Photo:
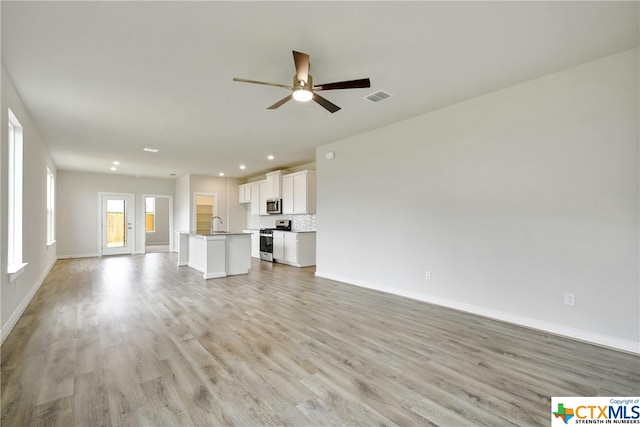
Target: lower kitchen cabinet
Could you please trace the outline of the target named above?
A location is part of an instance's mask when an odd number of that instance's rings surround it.
[[[316,232],[285,232],[273,231],[273,253],[274,261],[298,267],[303,267],[315,265],[316,261]]]
[[[297,236],[285,236],[284,245],[284,262],[294,265],[298,265],[298,245]]]
[[[254,230],[246,229],[242,231],[246,233],[251,233],[251,257],[258,258],[260,258],[260,241],[259,230]]]
[[[284,238],[285,232],[273,231],[272,237],[273,239],[273,255],[274,261],[279,260],[277,261],[284,260]]]

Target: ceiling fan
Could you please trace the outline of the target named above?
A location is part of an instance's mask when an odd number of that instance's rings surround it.
[[[293,51],[296,73],[293,77],[293,85],[289,86],[280,84],[237,78],[233,78],[234,81],[241,82],[259,84],[285,88],[292,91],[289,95],[267,108],[270,109],[276,109],[292,99],[302,102],[306,102],[312,100],[319,104],[331,113],[337,112],[341,108],[316,93],[319,91],[343,89],[364,88],[370,87],[370,82],[369,78],[316,85],[314,86],[312,77],[309,73],[310,66],[309,55],[301,52]]]

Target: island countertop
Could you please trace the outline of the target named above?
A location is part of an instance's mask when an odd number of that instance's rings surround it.
[[[233,232],[219,231],[217,232],[209,233],[205,234],[199,233],[189,233],[191,237],[192,236],[199,236],[205,238],[219,236],[225,236],[246,235],[250,237],[251,233],[239,232]]]

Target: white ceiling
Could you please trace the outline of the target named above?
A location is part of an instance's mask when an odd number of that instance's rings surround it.
[[[28,108],[59,169],[160,177],[190,173],[247,177],[269,170],[315,160],[315,147],[589,61],[638,46],[638,2],[184,2],[2,2],[2,62]],[[313,102],[304,104],[291,101],[276,111],[265,108],[287,95],[286,89],[232,82],[235,77],[290,84],[294,73],[292,49],[310,54],[315,84],[370,77],[372,88],[322,92],[323,96],[343,108],[333,115]],[[377,105],[362,98],[380,89],[395,96]],[[108,171],[113,160],[121,161],[118,172]],[[144,146],[160,148],[157,154],[143,153]]]

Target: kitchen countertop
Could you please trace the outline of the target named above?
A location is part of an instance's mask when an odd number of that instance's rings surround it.
[[[199,233],[189,233],[190,235],[195,236],[200,236],[204,237],[217,236],[238,235],[249,235],[252,233],[238,232],[214,232],[212,233],[205,234]]]

